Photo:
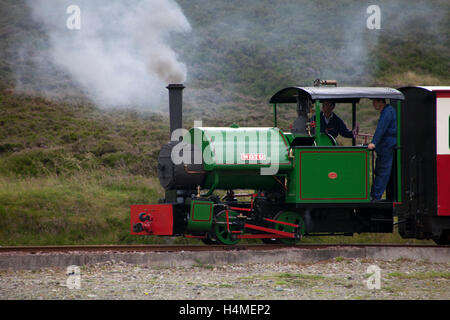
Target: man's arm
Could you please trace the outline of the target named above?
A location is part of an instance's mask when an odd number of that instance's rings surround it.
[[[347,128],[347,127],[341,118],[337,118],[338,122],[338,134],[339,134],[344,137],[349,138],[353,138],[353,132]]]
[[[375,145],[376,145],[380,142],[388,127],[389,123],[391,119],[391,114],[388,112],[382,112],[379,119],[378,124],[371,143]]]

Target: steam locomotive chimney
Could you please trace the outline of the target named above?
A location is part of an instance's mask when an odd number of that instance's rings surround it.
[[[177,129],[182,128],[182,90],[186,87],[182,84],[170,84],[166,87],[169,91],[169,106],[170,128],[170,134],[172,135],[173,131]]]

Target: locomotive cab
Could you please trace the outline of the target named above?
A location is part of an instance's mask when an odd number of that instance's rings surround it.
[[[352,146],[338,146],[332,135],[320,132],[320,103],[327,100],[337,103],[346,103],[352,105],[352,128],[356,122],[356,106],[362,98],[372,99],[376,98],[389,99],[400,114],[401,102],[404,98],[402,93],[392,88],[338,87],[288,87],[277,92],[269,101],[273,104],[274,116],[274,126],[277,126],[277,104],[297,104],[297,109],[310,110],[315,114],[316,123],[311,129],[311,123],[307,123],[306,129],[302,132],[296,131],[287,135],[291,143],[291,152],[294,156],[293,160],[295,164],[289,179],[289,191],[286,197],[286,203],[295,203],[298,207],[307,204],[318,206],[323,203],[357,204],[361,206],[370,203],[370,192],[374,168],[374,153],[368,149],[366,145],[356,145],[356,139],[352,138]],[[386,199],[380,206],[385,207],[392,207],[393,203],[400,201],[400,184],[401,178],[397,166],[397,159],[395,159],[387,194]],[[400,140],[398,135],[397,150],[400,149]],[[398,150],[395,158],[400,157]],[[400,121],[396,124],[400,127]]]

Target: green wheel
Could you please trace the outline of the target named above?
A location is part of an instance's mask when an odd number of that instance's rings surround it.
[[[276,215],[274,219],[277,220],[290,223],[299,225],[300,229],[299,231],[302,236],[305,232],[305,226],[304,221],[300,214],[300,213],[289,211],[282,211]],[[286,232],[291,232],[291,233],[296,231],[296,227],[280,224],[276,224],[275,229]],[[280,238],[280,242],[287,244],[290,244],[294,245],[300,241],[299,239],[287,238]]]
[[[232,245],[236,244],[241,240],[236,238],[235,234],[231,233],[231,231],[236,231],[240,229],[236,226],[230,225],[230,232],[228,231],[226,214],[226,210],[223,210],[216,215],[216,222],[214,226],[214,230],[215,236],[219,243],[227,245]],[[228,210],[229,223],[235,220],[239,213]]]

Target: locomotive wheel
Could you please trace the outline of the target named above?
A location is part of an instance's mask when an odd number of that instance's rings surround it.
[[[442,231],[440,237],[436,238],[433,239],[436,244],[441,245],[449,245],[450,243],[450,231],[446,230],[448,231]]]
[[[202,238],[201,241],[205,244],[210,245],[219,244],[218,240],[213,238],[208,234],[207,238]]]
[[[296,212],[288,211],[282,211],[278,213],[274,219],[281,221],[295,224],[300,225],[300,233],[302,236],[305,232],[305,224],[300,214]],[[296,231],[296,228],[291,226],[280,224],[276,224],[275,229],[282,231],[291,233]],[[279,239],[281,243],[290,244],[294,245],[300,241],[299,239],[286,238]]]
[[[223,210],[216,215],[216,222],[214,229],[215,236],[218,242],[222,244],[228,245],[232,245],[236,244],[241,240],[236,238],[235,234],[228,231],[226,214],[226,210]],[[229,211],[228,212],[229,219],[231,223],[238,214],[237,212]],[[230,231],[235,231],[239,230],[237,226],[230,225]]]

